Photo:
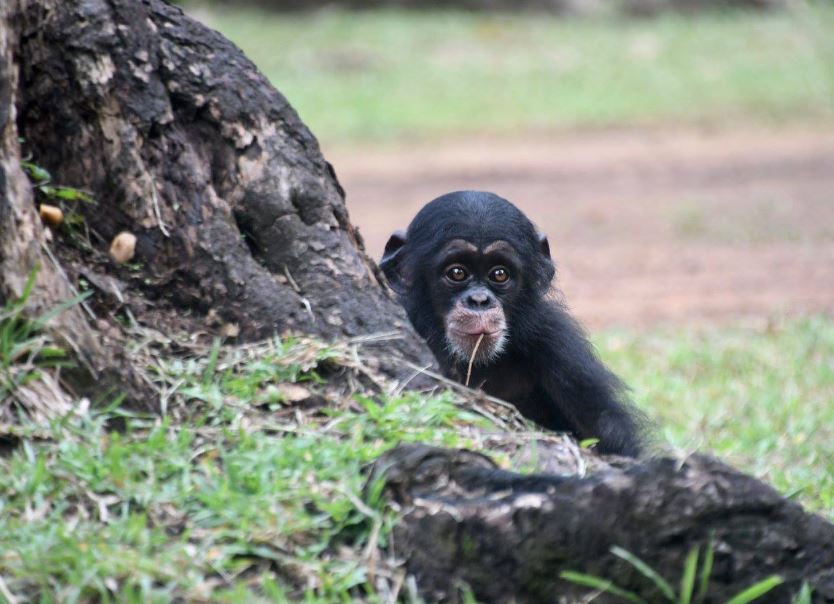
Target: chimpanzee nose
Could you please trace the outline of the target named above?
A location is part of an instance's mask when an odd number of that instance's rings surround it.
[[[468,293],[465,300],[466,304],[470,309],[477,310],[485,310],[491,308],[494,304],[494,297],[487,292],[482,290],[478,290]]]

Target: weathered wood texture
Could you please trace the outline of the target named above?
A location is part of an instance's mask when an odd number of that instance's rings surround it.
[[[21,5],[19,0],[8,0],[0,6],[0,303],[22,297],[27,279],[36,271],[36,286],[27,301],[27,311],[30,317],[39,317],[62,302],[71,299],[76,293],[63,270],[48,250],[49,243],[33,200],[33,193],[28,179],[21,168],[21,152],[16,121],[16,105],[20,96],[17,64],[14,59],[19,41],[19,33],[14,24]],[[124,394],[137,406],[152,407],[145,385],[133,370],[121,348],[101,339],[78,308],[73,306],[46,326],[47,332],[73,355],[78,367],[64,371],[65,384],[73,384],[79,395],[100,396],[109,399]]]
[[[373,476],[386,476],[388,494],[402,509],[403,518],[394,535],[395,554],[404,558],[422,593],[432,601],[454,601],[460,581],[471,586],[478,601],[527,603],[574,601],[590,591],[559,579],[561,570],[574,570],[595,574],[641,595],[649,602],[665,601],[653,584],[609,551],[615,544],[637,555],[677,587],[690,548],[714,541],[715,562],[707,602],[723,602],[757,581],[776,573],[786,579],[786,583],[759,601],[787,604],[805,580],[814,588],[814,602],[834,602],[834,526],[781,496],[765,484],[711,458],[696,454],[684,460],[656,459],[641,462],[623,461],[617,467],[600,465],[581,478],[558,446],[536,448],[537,467],[550,473],[523,475],[498,469],[488,458],[471,452],[412,445],[395,448],[377,461]],[[616,598],[601,596],[594,602],[621,602]]]
[[[6,52],[5,106],[16,103],[18,134],[24,138],[24,152],[52,173],[54,182],[91,191],[97,205],[79,204],[90,245],[81,245],[62,228],[50,244],[72,282],[82,278],[97,291],[91,306],[101,313],[98,330],[119,331],[116,313],[128,308],[139,323],[159,329],[215,334],[239,332],[239,339],[254,339],[291,331],[332,338],[402,331],[407,337],[385,343],[389,354],[426,364],[431,356],[411,330],[402,311],[379,281],[376,267],[365,254],[360,236],[350,224],[341,187],[313,137],[284,97],[276,91],[236,47],[221,36],[161,0],[17,0],[6,7],[6,27],[16,65]],[[25,182],[10,156],[21,212],[25,212],[27,229],[14,243],[4,237],[7,254],[36,253],[44,238]],[[111,240],[122,230],[137,235],[136,255],[128,265],[118,266],[107,255]],[[11,267],[4,270],[3,280],[17,283],[27,275]],[[17,145],[12,113],[5,136],[12,146]],[[66,294],[53,287],[55,298]]]

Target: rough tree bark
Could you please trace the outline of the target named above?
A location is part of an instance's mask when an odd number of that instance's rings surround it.
[[[686,558],[693,546],[701,546],[702,557],[711,539],[715,556],[707,602],[725,602],[752,584],[776,573],[786,582],[757,602],[789,603],[805,580],[813,589],[813,602],[834,602],[834,526],[776,493],[772,488],[713,459],[698,454],[681,461],[667,458],[638,462],[620,461],[617,467],[598,462],[582,477],[580,458],[558,444],[541,444],[535,450],[536,467],[543,473],[524,475],[498,469],[489,458],[472,452],[440,449],[419,445],[400,446],[378,459],[372,477],[385,477],[388,495],[402,507],[402,519],[394,533],[395,554],[405,559],[423,594],[432,601],[455,601],[460,584],[469,584],[479,602],[579,602],[581,595],[594,591],[559,579],[561,570],[575,570],[600,576],[653,602],[667,601],[647,579],[609,551],[614,545],[634,553],[677,588]],[[600,596],[594,602],[623,602],[620,598]]]
[[[245,340],[279,333],[300,332],[328,338],[403,331],[407,337],[385,343],[389,352],[423,364],[431,357],[408,326],[402,311],[379,282],[377,269],[365,254],[361,238],[350,224],[341,187],[311,134],[288,103],[231,42],[160,0],[86,0],[82,2],[16,0],[4,5],[4,197],[0,230],[4,247],[0,291],[14,297],[35,263],[46,267],[40,278],[45,306],[69,294],[63,276],[54,274],[43,254],[46,245],[28,186],[19,168],[18,134],[24,138],[23,151],[52,174],[54,182],[90,191],[97,204],[79,204],[83,235],[60,228],[50,246],[71,281],[86,280],[97,292],[90,306],[99,314],[97,329],[119,339],[118,313],[128,308],[139,323],[167,331],[236,335]],[[64,333],[85,334],[87,356],[113,364],[78,311],[63,316]],[[128,265],[118,266],[107,255],[111,240],[123,230],[136,235],[136,255]],[[397,371],[392,363],[382,369]]]
[[[28,299],[27,308],[30,317],[39,317],[62,302],[73,298],[75,292],[64,271],[48,250],[49,244],[35,205],[29,180],[22,170],[15,104],[19,99],[17,63],[13,60],[19,38],[12,23],[21,5],[15,0],[9,0],[0,7],[0,304],[21,297],[29,276],[36,272],[36,286]],[[65,372],[65,378],[76,386],[79,394],[91,396],[121,394],[138,404],[150,407],[152,403],[142,382],[133,370],[121,347],[100,338],[76,306],[69,309],[46,327],[52,337],[72,353],[78,366]]]

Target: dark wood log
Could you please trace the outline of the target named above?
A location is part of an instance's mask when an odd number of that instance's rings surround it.
[[[291,332],[338,338],[388,332],[398,338],[386,342],[382,369],[391,374],[404,373],[399,358],[427,365],[432,358],[385,287],[349,218],[342,190],[330,164],[323,158],[316,140],[286,100],[228,40],[161,0],[87,0],[83,2],[18,0],[4,5],[4,83],[6,187],[14,187],[13,202],[4,198],[0,216],[21,211],[27,231],[19,237],[3,235],[5,265],[0,290],[12,296],[33,265],[47,266],[40,249],[48,245],[70,282],[86,281],[97,294],[90,304],[99,316],[96,330],[109,332],[119,346],[119,315],[128,310],[139,323],[162,331],[225,336],[248,340]],[[23,137],[23,152],[50,172],[55,182],[89,191],[97,203],[74,206],[84,222],[73,230],[64,225],[47,244],[19,164],[18,135]],[[124,230],[136,236],[135,255],[125,265],[114,262],[107,253],[114,238]],[[44,271],[40,290],[48,290],[50,299],[63,298],[70,292]],[[83,316],[73,310],[64,316],[66,331],[90,332]],[[0,232],[12,233],[9,221]],[[11,261],[22,253],[27,261]],[[101,353],[89,348],[91,358]]]
[[[422,595],[432,601],[455,601],[461,583],[470,586],[479,602],[574,602],[592,590],[561,580],[560,571],[571,570],[598,575],[653,602],[665,601],[654,585],[627,563],[610,553],[612,546],[620,546],[643,560],[674,586],[678,586],[687,555],[694,546],[700,546],[702,556],[711,540],[715,558],[706,602],[723,602],[760,580],[778,573],[786,582],[758,601],[787,604],[805,581],[813,588],[813,602],[834,602],[834,526],[783,497],[762,482],[709,457],[697,454],[684,459],[659,458],[641,462],[618,460],[616,466],[598,462],[584,475],[577,475],[576,458],[563,445],[543,443],[536,447],[537,468],[547,468],[548,473],[520,474],[497,468],[488,458],[476,453],[413,445],[396,447],[378,460],[371,477],[385,477],[388,496],[401,508],[402,520],[393,534],[394,554],[405,559]],[[600,596],[595,602],[622,602],[618,597]]]

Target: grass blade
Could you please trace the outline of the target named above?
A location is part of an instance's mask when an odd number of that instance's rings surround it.
[[[807,582],[803,582],[802,586],[800,590],[792,600],[790,604],[812,604],[812,590]]]
[[[783,578],[777,575],[773,575],[749,587],[729,600],[726,604],[747,604],[767,593],[784,582]]]
[[[579,585],[596,589],[602,592],[617,596],[635,604],[649,604],[635,593],[622,589],[614,585],[611,581],[592,575],[570,571],[564,571],[560,573],[560,578]]]
[[[710,538],[706,548],[703,563],[700,574],[699,581],[698,594],[696,600],[696,604],[703,604],[706,598],[708,590],[709,582],[714,561],[714,539]]]
[[[690,551],[685,562],[684,571],[681,580],[679,599],[679,604],[691,604],[699,558],[699,546],[694,546]]]
[[[676,598],[674,591],[670,584],[654,570],[632,553],[618,546],[615,546],[610,549],[613,554],[628,562],[637,570],[656,585],[663,595],[671,602],[675,602]]]
[[[221,342],[220,338],[214,338],[206,366],[203,373],[203,385],[208,384],[212,381],[219,359]]]
[[[81,293],[74,297],[58,304],[33,321],[33,326],[37,329],[42,329],[50,321],[68,309],[84,301],[92,295],[93,291],[87,291]]]

